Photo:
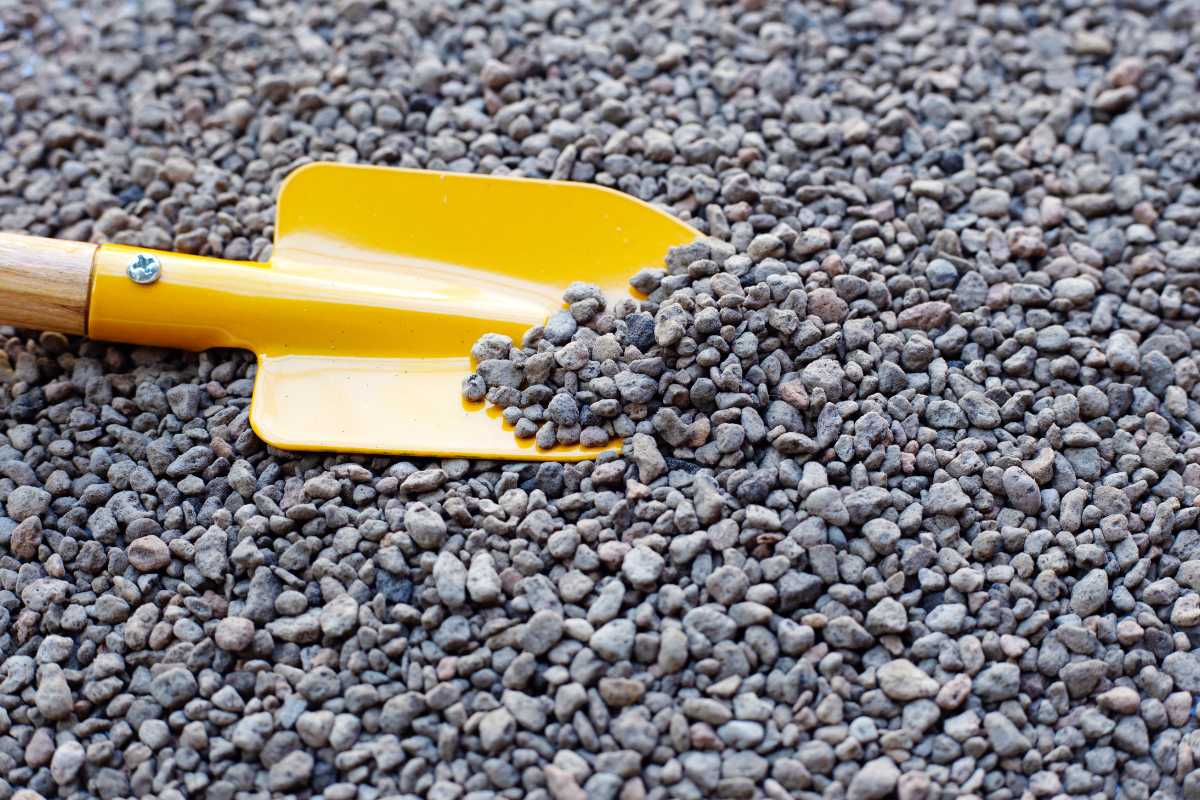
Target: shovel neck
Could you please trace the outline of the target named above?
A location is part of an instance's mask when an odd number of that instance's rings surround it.
[[[110,244],[101,246],[95,255],[88,318],[88,335],[97,339],[198,351],[213,347],[256,348],[253,322],[262,309],[255,295],[266,282],[268,265],[224,260]]]
[[[243,348],[261,355],[322,355],[371,358],[464,358],[479,335],[491,330],[516,336],[557,309],[551,296],[511,286],[487,286],[476,276],[427,270],[418,265],[382,268],[365,255],[347,253],[336,263],[307,259],[301,254],[277,253],[273,264],[231,261],[117,245],[102,245],[96,255],[87,328],[92,338],[197,351],[215,347]]]

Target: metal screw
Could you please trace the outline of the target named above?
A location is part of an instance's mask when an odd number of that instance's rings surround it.
[[[158,258],[152,255],[140,253],[131,260],[127,268],[127,274],[132,281],[138,284],[150,284],[158,280],[162,273],[162,265]]]

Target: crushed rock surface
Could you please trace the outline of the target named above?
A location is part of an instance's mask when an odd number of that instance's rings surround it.
[[[255,366],[247,352],[164,352],[0,327],[0,798],[525,798],[1200,798],[1200,433],[1200,9],[1190,1],[1106,4],[666,3],[615,9],[591,3],[151,2],[9,3],[0,8],[0,229],[68,239],[120,242],[239,259],[269,259],[276,187],[308,160],[330,160],[595,182],[662,205],[707,235],[630,278],[639,299],[602,298],[584,284],[568,288],[563,311],[519,342],[482,340],[463,392],[502,406],[509,423],[542,444],[625,440],[597,461],[566,465],[289,454],[262,445],[246,421]]]

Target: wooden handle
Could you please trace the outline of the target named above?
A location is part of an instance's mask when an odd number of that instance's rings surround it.
[[[88,302],[93,260],[98,244],[71,242],[13,234],[0,233],[0,323],[20,327],[76,334],[86,333]]]

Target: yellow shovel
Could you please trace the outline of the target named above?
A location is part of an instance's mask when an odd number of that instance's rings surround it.
[[[697,239],[697,231],[664,212],[619,192],[585,184],[321,163],[298,168],[280,188],[272,262],[237,262],[109,244],[72,243],[17,235],[0,235],[0,323],[88,335],[96,339],[197,350],[213,347],[249,348],[258,358],[249,423],[263,440],[280,448],[508,459],[578,460],[595,455],[596,449],[564,446],[545,451],[515,436],[494,409],[461,398],[461,381],[471,372],[470,347],[482,333],[498,332],[519,341],[525,330],[563,308],[562,291],[575,279],[597,284],[612,297],[629,296],[628,278],[641,268],[661,265],[667,248]]]

